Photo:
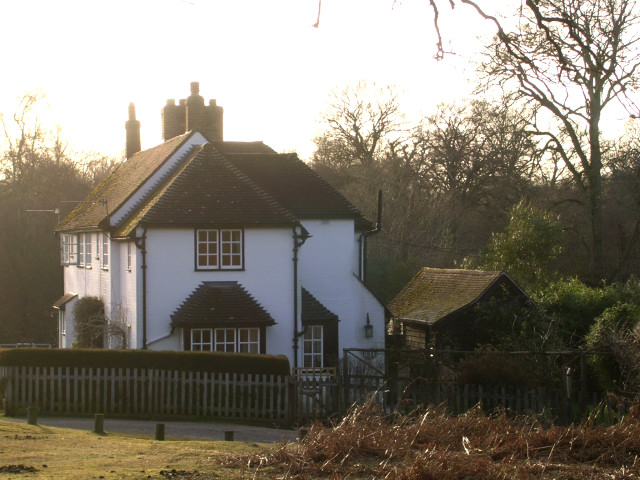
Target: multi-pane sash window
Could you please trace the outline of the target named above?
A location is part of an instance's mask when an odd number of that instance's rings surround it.
[[[212,351],[213,347],[212,340],[212,329],[191,329],[191,350],[196,351]]]
[[[92,260],[91,256],[92,250],[91,233],[86,233],[88,234],[84,234],[85,244],[85,266],[91,266]]]
[[[103,233],[102,236],[102,268],[104,269],[108,269],[109,265],[109,237],[107,233]]]
[[[238,352],[243,353],[259,353],[259,347],[260,341],[258,328],[239,328],[238,331]]]
[[[77,264],[77,252],[78,240],[76,235],[68,234],[61,234],[61,261],[62,265],[73,265]]]
[[[132,242],[127,242],[127,270],[130,271],[131,271],[132,265]]]
[[[323,327],[320,325],[308,325],[306,328],[303,338],[303,366],[306,368],[319,368],[323,367]]]
[[[196,231],[196,268],[209,270],[214,269],[239,269],[243,268],[243,232],[239,229],[206,229]]]
[[[260,353],[260,328],[252,327],[254,328],[195,328],[191,329],[191,350],[196,351],[237,352],[244,353]]]
[[[232,328],[216,328],[215,331],[215,351],[220,352],[236,352],[236,329]]]
[[[241,268],[242,264],[242,249],[241,230],[220,230],[220,241],[222,250],[221,253],[221,268]]]
[[[197,230],[197,267],[207,269],[215,269],[219,267],[218,256],[218,238],[219,230]]]
[[[91,252],[92,248],[91,239],[91,233],[83,233],[78,236],[78,266],[91,267]]]

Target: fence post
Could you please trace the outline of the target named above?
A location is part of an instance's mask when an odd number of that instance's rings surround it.
[[[37,425],[38,407],[36,406],[29,406],[27,409],[28,424],[33,425]]]
[[[104,432],[104,414],[98,413],[96,413],[94,419],[94,433],[101,434],[105,433]]]
[[[160,441],[164,441],[165,437],[165,424],[159,423],[160,424],[156,424],[155,437],[156,440]]]
[[[288,413],[288,418],[285,419],[286,423],[290,425],[299,420],[298,415],[298,411],[299,407],[298,403],[299,399],[298,384],[296,377],[292,375],[285,377],[285,385],[288,389],[289,408],[287,409]]]

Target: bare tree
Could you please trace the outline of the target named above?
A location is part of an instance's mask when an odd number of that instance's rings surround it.
[[[18,341],[53,343],[56,337],[55,324],[51,318],[51,305],[62,292],[62,279],[59,261],[59,241],[53,234],[58,217],[66,214],[89,192],[92,185],[114,162],[99,155],[88,155],[71,151],[60,130],[49,131],[42,127],[37,115],[43,95],[36,93],[27,93],[20,101],[18,110],[13,115],[1,115],[3,147],[0,154],[0,254],[0,343],[14,343]]]
[[[637,109],[627,94],[637,87],[640,56],[637,48],[638,36],[634,29],[638,24],[635,1],[628,0],[527,0],[521,9],[520,20],[514,31],[508,32],[495,20],[498,30],[494,43],[490,46],[483,69],[489,84],[496,84],[508,89],[515,87],[517,97],[538,109],[541,117],[531,125],[547,147],[560,157],[575,183],[583,193],[583,199],[590,221],[590,252],[594,275],[599,276],[603,273],[602,190],[603,150],[600,128],[603,111],[614,101],[618,101],[633,114]]]

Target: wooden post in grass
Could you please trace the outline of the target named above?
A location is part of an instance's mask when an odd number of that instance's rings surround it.
[[[165,433],[165,424],[164,424],[158,423],[160,424],[156,424],[155,439],[159,441],[164,441]]]
[[[104,432],[104,414],[100,413],[96,413],[94,419],[94,433],[101,434],[105,433]]]
[[[37,425],[38,407],[36,406],[31,406],[27,407],[27,418],[28,424],[33,425]]]
[[[232,430],[225,430],[224,433],[224,437],[225,441],[234,441],[234,431]]]

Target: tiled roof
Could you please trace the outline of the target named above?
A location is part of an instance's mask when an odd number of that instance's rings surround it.
[[[261,188],[236,168],[209,144],[205,144],[197,150],[180,170],[169,179],[154,198],[146,203],[145,211],[139,220],[150,226],[203,226],[207,225],[244,226],[259,226],[292,225],[295,221],[293,214],[285,209]]]
[[[394,317],[407,321],[433,324],[446,316],[463,308],[477,301],[489,287],[495,283],[501,276],[506,276],[505,272],[455,269],[439,269],[426,267],[421,269],[405,287],[389,304],[389,309]]]
[[[301,316],[302,324],[308,325],[322,323],[329,321],[338,321],[338,316],[329,310],[319,301],[304,288],[302,288],[301,301]]]
[[[234,281],[207,281],[201,283],[197,288],[171,316],[172,327],[191,326],[207,326],[211,327],[220,326],[267,326],[276,324],[271,316],[241,285]]]
[[[225,154],[230,161],[272,195],[275,199],[301,219],[320,219],[349,218],[356,219],[358,226],[368,229],[373,227],[350,202],[294,154]]]
[[[136,209],[128,213],[118,226],[115,236],[126,236],[141,222],[156,226],[239,225],[247,226],[258,225],[266,226],[287,225],[298,219],[354,219],[358,230],[372,229],[372,224],[336,190],[293,154],[277,154],[262,142],[232,142],[214,141],[207,148],[194,151],[181,160],[181,164],[155,187]],[[144,182],[161,167],[193,133],[188,133],[170,140],[158,146],[138,153],[119,166],[75,209],[57,225],[56,231],[71,231],[94,230],[129,199]]]
[[[89,196],[58,224],[56,231],[90,230],[97,228],[101,221],[108,217],[109,213],[114,211],[125,202],[150,175],[154,173],[173,152],[188,138],[190,134],[185,134],[171,139],[153,148],[139,152],[121,164],[102,182],[95,188]]]
[[[217,150],[224,154],[241,153],[276,153],[272,148],[260,141],[250,142],[228,141],[212,141],[212,143]]]

